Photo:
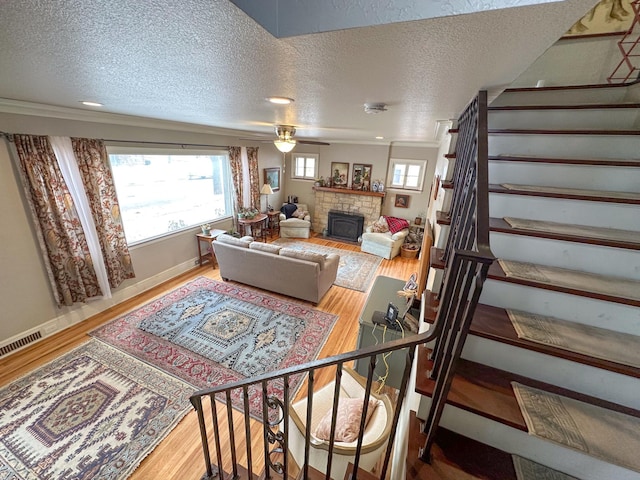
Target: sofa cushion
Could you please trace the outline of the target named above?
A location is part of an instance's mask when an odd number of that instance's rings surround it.
[[[282,247],[280,245],[276,245],[267,243],[259,242],[254,241],[249,244],[249,248],[251,249],[263,251],[269,253],[276,254],[280,251]]]
[[[325,259],[325,255],[312,252],[304,251],[297,250],[288,248],[281,248],[278,255],[294,258],[311,262],[318,263],[321,271],[324,269]]]
[[[406,228],[409,228],[409,224],[407,220],[401,218],[395,217],[385,216],[385,219],[389,227],[389,231],[394,234]]]
[[[249,248],[249,244],[254,241],[252,237],[245,237],[239,238],[226,234],[222,234],[216,237],[216,241],[223,243],[237,246],[247,248]]]
[[[292,217],[303,219],[308,215],[309,215],[309,212],[299,208],[294,212],[293,211]]]
[[[293,214],[298,208],[297,204],[291,203],[287,203],[281,207],[280,211],[285,214],[286,219],[287,219],[291,218]]]

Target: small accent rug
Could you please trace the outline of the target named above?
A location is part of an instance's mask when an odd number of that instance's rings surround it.
[[[308,242],[303,242],[286,239],[279,239],[273,242],[274,244],[289,248],[323,254],[328,254],[332,253],[340,256],[340,260],[336,279],[334,284],[341,287],[364,292],[368,289],[381,262],[382,258],[373,255],[324,246]]]
[[[513,462],[516,473],[517,480],[580,480],[575,477],[562,473],[540,464],[534,462],[530,460],[516,455],[512,455]]]
[[[543,315],[520,311],[507,309],[509,317],[519,337],[534,342],[552,346],[629,366],[640,368],[640,337]]]
[[[602,294],[631,299],[640,300],[640,282],[625,278],[609,276],[536,264],[499,259],[499,263],[507,276],[524,280],[529,280],[589,292]]]
[[[504,217],[504,220],[512,227],[516,229],[538,231],[591,238],[604,239],[633,243],[638,243],[640,240],[640,232],[609,228],[596,227],[592,226],[567,224],[509,217]]]
[[[81,480],[100,479],[123,479],[129,476],[149,453],[191,409],[189,397],[193,392],[192,387],[183,382],[98,341],[92,340],[0,389],[0,478],[12,480],[67,479]]]
[[[532,192],[547,193],[552,193],[583,196],[590,197],[599,197],[621,199],[640,199],[640,193],[632,192],[606,191],[596,190],[576,189],[560,187],[514,184],[505,183],[501,186],[509,190],[516,190]]]
[[[219,282],[203,277],[199,277],[167,294],[92,331],[91,335],[135,357],[188,382],[199,390],[242,380],[276,370],[301,364],[316,359],[338,317],[301,304],[279,299],[261,292],[232,284]],[[262,405],[261,390],[249,388],[250,412],[256,418],[261,418]],[[281,382],[270,382],[268,392],[282,398],[284,386]],[[290,395],[294,394],[304,376],[300,375],[290,378]],[[236,390],[232,396],[234,407],[243,409],[241,392]]]
[[[640,447],[640,418],[598,407],[593,405],[512,382],[512,386],[530,434],[582,452],[610,463],[640,472],[640,458],[638,454]]]

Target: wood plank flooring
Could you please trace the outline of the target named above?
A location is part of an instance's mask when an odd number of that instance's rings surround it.
[[[220,281],[219,269],[212,269],[209,264],[194,269],[163,284],[68,328],[37,343],[0,360],[0,385],[5,385],[89,340],[88,332],[198,276],[203,276]],[[205,471],[196,415],[192,410],[139,466],[129,479],[133,480],[154,479],[200,479]],[[334,285],[315,308],[340,316],[320,354],[321,358],[355,349],[359,326],[358,318],[366,300],[368,292],[359,292]],[[391,260],[384,259],[375,274],[405,279],[418,269],[418,260],[398,257]],[[335,242],[316,236],[306,241],[326,246],[360,252],[359,246]],[[262,425],[252,420],[251,430],[255,453],[261,452]],[[255,473],[262,473],[262,459],[254,457]],[[320,384],[328,380],[318,376],[315,381]],[[281,298],[292,299],[276,294],[272,294]]]

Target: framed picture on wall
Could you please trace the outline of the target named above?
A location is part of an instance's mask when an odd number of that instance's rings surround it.
[[[370,190],[371,182],[371,175],[372,165],[368,164],[354,164],[352,172],[352,185],[353,189],[360,190]]]
[[[348,184],[349,163],[337,162],[331,162],[331,182],[333,187],[342,188],[347,188]]]
[[[409,195],[400,194],[396,194],[394,207],[404,208],[408,208],[409,207],[410,197]]]
[[[279,166],[274,168],[264,168],[264,183],[270,185],[273,191],[275,192],[280,190],[280,170]]]

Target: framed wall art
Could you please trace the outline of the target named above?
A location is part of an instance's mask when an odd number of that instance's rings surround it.
[[[264,168],[264,183],[270,185],[273,191],[275,192],[280,190],[280,170],[279,166],[274,168]]]
[[[371,186],[371,177],[372,165],[368,164],[354,164],[352,172],[352,185],[353,189],[360,190],[364,190],[368,191]]]
[[[349,163],[337,162],[331,162],[331,182],[333,187],[342,188],[347,188],[348,184]]]
[[[396,194],[394,207],[404,208],[408,208],[409,206],[410,196],[408,195],[400,194]]]

